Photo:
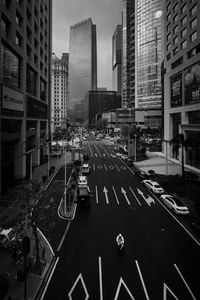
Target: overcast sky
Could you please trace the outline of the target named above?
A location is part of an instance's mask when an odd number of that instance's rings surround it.
[[[112,67],[111,63],[112,59],[112,36],[117,25],[122,23],[121,22],[122,0],[53,0],[53,51],[60,59],[63,52],[69,52],[69,32],[70,26],[75,24],[83,20],[91,17],[94,25],[96,23],[97,37],[97,47],[98,87],[106,87],[110,90],[112,90]]]

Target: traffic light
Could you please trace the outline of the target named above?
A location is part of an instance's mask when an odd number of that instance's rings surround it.
[[[27,236],[26,235],[23,239],[22,246],[23,251],[23,255],[28,255],[30,252],[30,238]]]

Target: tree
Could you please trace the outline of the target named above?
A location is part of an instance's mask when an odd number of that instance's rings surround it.
[[[128,138],[129,134],[129,125],[123,125],[121,128],[121,133],[124,138]]]
[[[173,145],[173,151],[177,152],[179,149],[180,147],[181,149],[181,159],[182,175],[183,180],[185,179],[185,175],[184,160],[184,153],[187,148],[192,146],[192,141],[189,139],[185,138],[184,134],[180,133],[182,134],[179,134],[169,141],[169,143]]]

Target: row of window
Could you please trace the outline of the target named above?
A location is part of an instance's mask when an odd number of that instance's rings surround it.
[[[195,17],[190,23],[190,29],[194,29],[197,25],[197,18]],[[187,28],[186,27],[182,30],[181,31],[181,37],[182,37],[186,36],[187,32]],[[179,30],[178,29],[178,25],[176,25],[173,29],[173,34],[177,34]],[[171,39],[171,34],[172,36],[171,32],[167,34],[167,41],[170,41]]]

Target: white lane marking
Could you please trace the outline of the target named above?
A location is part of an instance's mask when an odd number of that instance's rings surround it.
[[[135,299],[127,286],[121,276],[119,282],[117,289],[114,300],[117,300],[118,298],[121,287],[123,285],[126,290],[127,291],[129,295],[132,300],[136,300]]]
[[[37,229],[43,237],[43,238],[46,242],[50,250],[52,255],[54,256],[55,254],[49,242],[44,235],[41,230],[37,227]]]
[[[110,156],[111,155],[107,152],[106,148],[101,145],[102,149],[105,151],[108,156],[109,158]]]
[[[120,170],[116,164],[115,165],[116,167],[119,172],[120,172]]]
[[[98,201],[98,189],[96,185],[95,184],[95,188],[96,198],[96,203],[100,203]]]
[[[59,252],[61,247],[62,247],[62,245],[66,236],[69,229],[69,228],[71,221],[69,221],[66,228],[62,238],[57,249],[57,252]]]
[[[117,202],[119,206],[119,201],[115,190],[113,186],[112,187],[113,191]]]
[[[167,284],[164,283],[163,290],[163,300],[167,300],[167,289],[169,291],[172,296],[173,296],[175,300],[179,300],[177,297],[167,285]]]
[[[106,199],[106,203],[109,204],[108,195],[108,191],[105,186],[104,187],[103,191]]]
[[[181,222],[177,219],[176,218],[171,212],[159,199],[160,198],[158,198],[150,191],[149,191],[157,200],[170,215],[174,218],[177,222],[189,235],[198,245],[199,246],[200,246],[200,242],[189,232]]]
[[[92,149],[90,143],[88,143],[89,148],[91,155],[92,158],[93,156],[93,154]]]
[[[113,170],[114,168],[114,166],[113,165],[109,165],[109,169]]]
[[[88,192],[90,192],[90,188],[88,184],[87,189],[88,187]]]
[[[98,152],[100,157],[102,157],[100,152],[97,146],[96,145],[95,143],[94,145],[97,150],[97,152]]]
[[[100,292],[100,300],[103,300],[103,291],[102,276],[102,270],[101,257],[99,257],[99,278]]]
[[[140,194],[145,201],[150,207],[152,202],[154,205],[155,203],[155,202],[153,198],[147,195],[147,198],[145,197],[143,192],[139,189],[137,187],[138,194]]]
[[[176,264],[174,264],[175,267],[180,276],[187,288],[192,297],[192,299],[196,300],[197,299],[194,295],[186,281],[180,271]]]
[[[146,288],[142,274],[140,269],[139,264],[137,260],[135,260],[136,265],[140,278],[144,291],[146,298],[148,300],[150,299]]]
[[[104,163],[104,167],[106,170],[107,172],[107,168],[105,164]]]
[[[45,185],[44,191],[46,191],[46,190],[49,186],[55,177],[56,175],[63,166],[64,165],[61,166],[57,169],[55,173],[50,180],[46,186]],[[40,197],[35,204],[36,205],[40,199]]]
[[[95,171],[95,165],[93,163],[93,171]]]
[[[125,189],[121,187],[121,192],[124,196],[128,204],[129,206],[130,204],[130,202],[126,194],[126,190]]]
[[[47,284],[46,284],[41,297],[40,299],[43,300],[44,297],[50,282],[56,267],[59,259],[61,258],[57,257],[56,260],[56,261],[50,275],[48,279]]]
[[[141,204],[135,193],[133,191],[131,187],[129,187],[130,190],[134,196],[140,206],[141,206]]]
[[[89,297],[89,295],[84,281],[81,273],[80,273],[73,285],[71,289],[68,294],[70,300],[72,300],[72,293],[76,286],[79,280],[81,281],[85,294],[85,300],[87,300]]]

